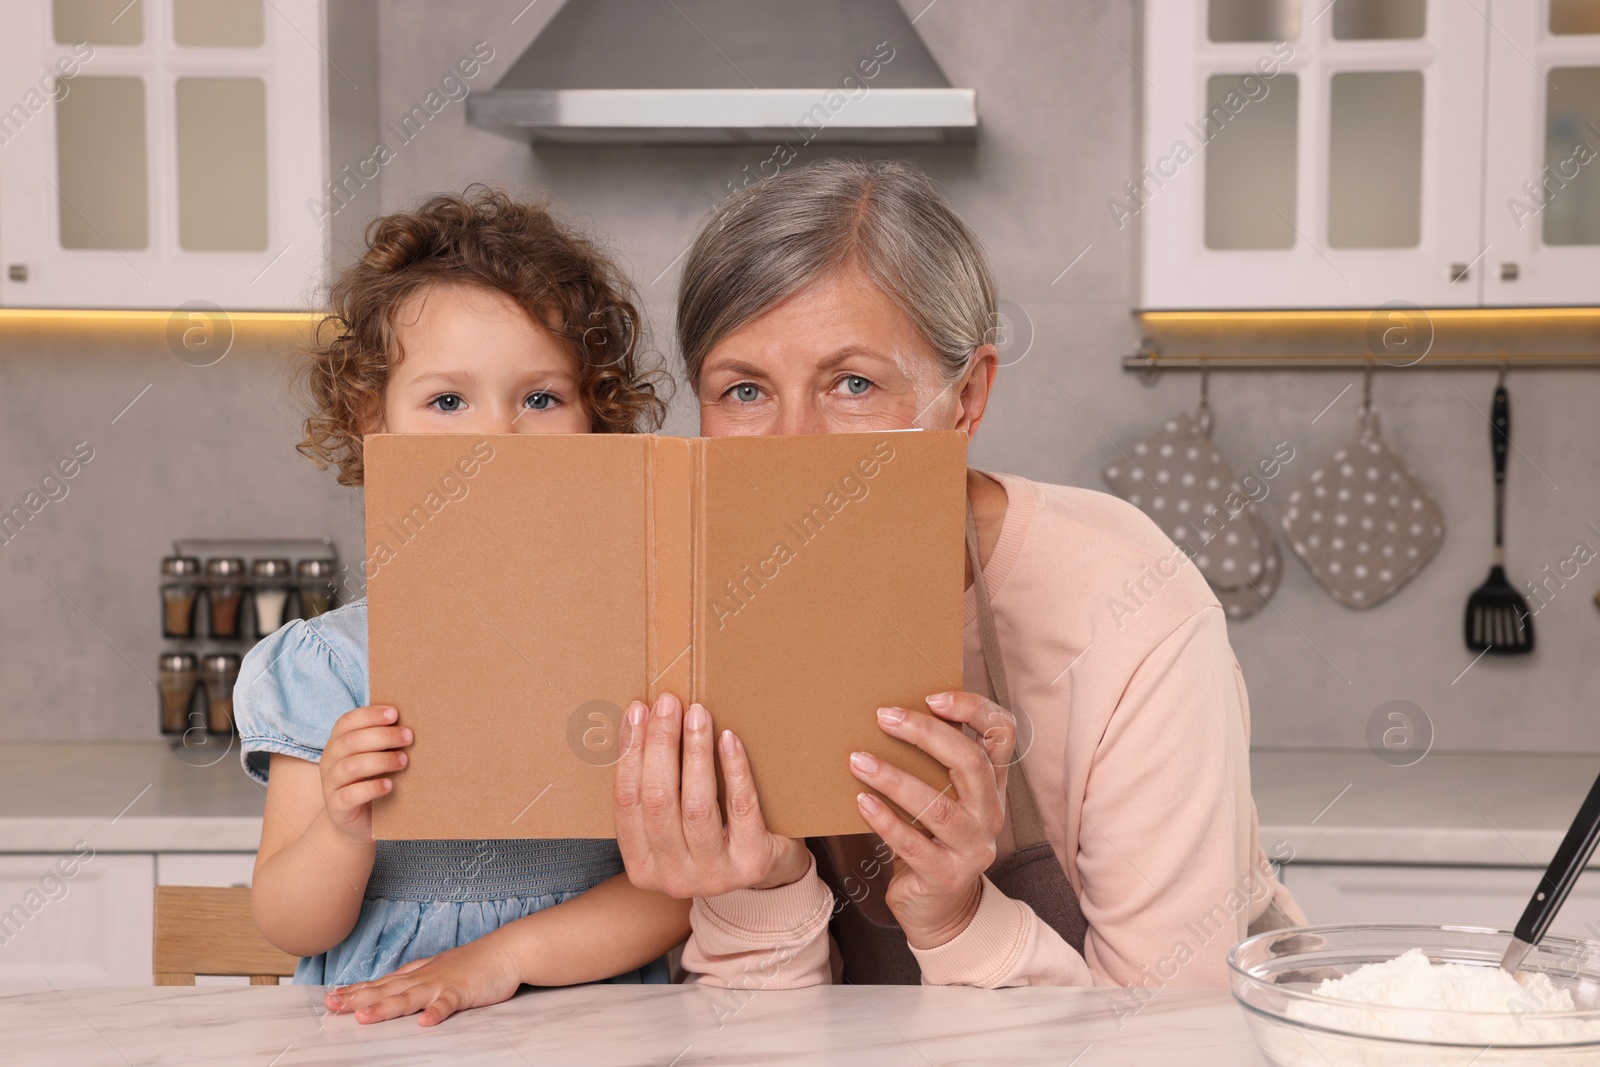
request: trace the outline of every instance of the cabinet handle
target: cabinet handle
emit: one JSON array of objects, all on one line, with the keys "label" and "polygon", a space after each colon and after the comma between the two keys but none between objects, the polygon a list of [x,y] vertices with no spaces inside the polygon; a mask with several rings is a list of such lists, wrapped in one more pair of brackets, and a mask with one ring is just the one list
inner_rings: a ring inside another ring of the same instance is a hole
[{"label": "cabinet handle", "polygon": [[1513,262],[1503,262],[1500,266],[1500,280],[1504,282],[1509,282],[1518,280],[1519,276],[1519,267],[1517,263]]},{"label": "cabinet handle", "polygon": [[1464,281],[1469,278],[1470,266],[1468,263],[1460,262],[1450,264],[1450,281],[1453,283]]},{"label": "cabinet handle", "polygon": [[7,273],[9,280],[13,282],[27,282],[29,273],[27,265],[23,264],[9,264]]}]

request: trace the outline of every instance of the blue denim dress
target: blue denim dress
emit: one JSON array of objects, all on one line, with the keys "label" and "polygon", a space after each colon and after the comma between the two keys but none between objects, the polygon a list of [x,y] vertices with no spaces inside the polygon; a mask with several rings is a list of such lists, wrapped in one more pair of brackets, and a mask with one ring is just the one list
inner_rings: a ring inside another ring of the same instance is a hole
[{"label": "blue denim dress", "polygon": [[[564,839],[560,840],[380,841],[356,924],[345,940],[321,955],[301,959],[293,981],[300,984],[341,985],[380,978],[409,962],[470,942],[510,922],[576,896],[624,870],[614,839]],[[235,694],[235,715],[246,773],[265,784],[271,752],[317,762],[338,717],[369,702],[366,601],[360,600],[311,620],[295,620],[256,644],[243,660]],[[620,983],[666,983],[669,979],[665,957],[608,981]]]}]

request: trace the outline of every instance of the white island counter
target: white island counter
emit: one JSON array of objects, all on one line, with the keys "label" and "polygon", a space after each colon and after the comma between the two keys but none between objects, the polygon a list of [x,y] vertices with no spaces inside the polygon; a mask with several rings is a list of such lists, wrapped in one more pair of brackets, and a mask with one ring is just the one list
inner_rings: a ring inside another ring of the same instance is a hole
[{"label": "white island counter", "polygon": [[1225,992],[1157,992],[1141,1012],[1115,1012],[1119,993],[1101,990],[843,986],[749,993],[693,987],[596,985],[554,990],[527,990],[503,1005],[461,1013],[435,1028],[420,1028],[413,1017],[362,1027],[348,1016],[325,1016],[319,987],[171,987],[0,991],[0,1024],[8,1063],[33,1067],[111,1067],[232,1064],[411,1067],[426,1064],[526,1067],[544,1065],[689,1067],[771,1065],[833,1065],[839,1067],[943,1067],[947,1065],[1182,1065],[1186,1067],[1259,1067],[1264,1063],[1249,1037],[1243,1012]]}]

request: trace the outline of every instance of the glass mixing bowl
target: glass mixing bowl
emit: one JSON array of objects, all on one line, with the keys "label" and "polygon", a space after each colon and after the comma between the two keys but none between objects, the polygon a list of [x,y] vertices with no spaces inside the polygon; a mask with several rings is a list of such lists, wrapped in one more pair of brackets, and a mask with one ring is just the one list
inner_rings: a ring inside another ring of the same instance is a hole
[{"label": "glass mixing bowl", "polygon": [[1325,979],[1341,977],[1362,966],[1389,960],[1418,947],[1434,962],[1496,968],[1512,936],[1509,932],[1477,927],[1388,924],[1355,924],[1297,927],[1260,934],[1240,942],[1229,955],[1231,991],[1244,1010],[1251,1033],[1267,1061],[1279,1067],[1493,1067],[1504,1065],[1600,1066],[1600,942],[1548,936],[1528,956],[1521,970],[1544,972],[1556,988],[1568,991],[1577,1011],[1549,1012],[1531,996],[1509,1004],[1504,1012],[1460,1011],[1372,1005],[1314,994],[1312,990]]}]

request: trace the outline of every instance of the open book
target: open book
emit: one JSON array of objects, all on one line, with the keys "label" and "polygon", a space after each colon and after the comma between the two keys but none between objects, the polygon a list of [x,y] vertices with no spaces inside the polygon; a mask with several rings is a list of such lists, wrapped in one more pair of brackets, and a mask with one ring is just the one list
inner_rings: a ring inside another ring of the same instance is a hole
[{"label": "open book", "polygon": [[888,705],[920,708],[926,694],[961,688],[966,436],[953,430],[778,437],[679,438],[651,435],[374,435],[365,442],[371,700],[395,706],[415,734],[410,763],[373,810],[378,839],[614,837],[611,792],[625,705],[669,692],[707,707],[716,730],[732,729],[746,744],[768,827],[788,837],[867,832],[853,797],[864,788],[848,769],[849,752],[868,750],[943,789],[949,777],[936,761],[879,730],[875,709]]}]

